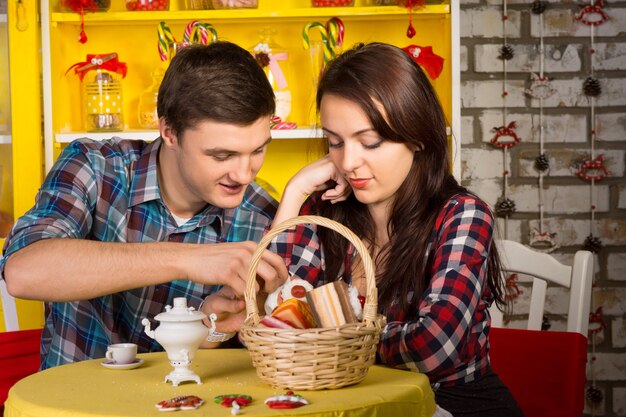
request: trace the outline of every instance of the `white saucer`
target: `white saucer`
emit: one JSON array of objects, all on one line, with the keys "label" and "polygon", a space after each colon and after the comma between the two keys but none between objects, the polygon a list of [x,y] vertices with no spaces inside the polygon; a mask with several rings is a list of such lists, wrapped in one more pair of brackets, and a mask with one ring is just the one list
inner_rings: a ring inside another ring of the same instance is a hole
[{"label": "white saucer", "polygon": [[136,358],[133,362],[126,364],[118,364],[113,361],[109,360],[105,360],[101,362],[101,365],[107,368],[117,370],[127,370],[136,368],[143,364],[144,360],[145,359]]}]

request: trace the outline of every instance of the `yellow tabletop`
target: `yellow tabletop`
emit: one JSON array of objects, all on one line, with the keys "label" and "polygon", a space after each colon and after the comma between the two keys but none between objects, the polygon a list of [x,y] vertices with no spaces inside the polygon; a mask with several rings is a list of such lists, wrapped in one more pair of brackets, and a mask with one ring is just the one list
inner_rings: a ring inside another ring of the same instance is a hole
[{"label": "yellow tabletop", "polygon": [[52,368],[32,375],[18,382],[10,391],[5,406],[5,417],[27,417],[150,416],[165,415],[155,407],[155,403],[181,395],[197,395],[206,402],[196,410],[175,411],[176,416],[231,416],[231,410],[213,402],[215,396],[227,394],[246,394],[252,396],[253,402],[240,410],[244,416],[282,416],[287,415],[310,416],[398,416],[431,417],[435,410],[434,395],[426,376],[418,373],[391,369],[383,366],[372,366],[364,380],[356,385],[334,390],[312,391],[296,391],[309,401],[309,405],[290,410],[271,409],[264,404],[265,398],[286,392],[271,387],[257,377],[248,352],[243,349],[199,350],[191,367],[200,377],[203,383],[184,382],[177,386],[164,382],[165,377],[172,369],[164,352],[138,355],[146,361],[139,367],[131,370],[112,370],[101,366],[102,359],[86,361]]}]

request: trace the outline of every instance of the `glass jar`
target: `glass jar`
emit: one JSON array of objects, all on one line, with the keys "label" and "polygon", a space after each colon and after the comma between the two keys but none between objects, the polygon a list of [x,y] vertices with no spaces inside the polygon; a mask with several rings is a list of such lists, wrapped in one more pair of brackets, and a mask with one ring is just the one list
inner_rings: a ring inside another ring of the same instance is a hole
[{"label": "glass jar", "polygon": [[126,0],[126,9],[130,11],[165,11],[169,10],[169,0]]},{"label": "glass jar", "polygon": [[138,117],[139,126],[146,129],[159,129],[159,121],[157,109],[158,91],[165,71],[159,67],[152,72],[152,83],[141,95],[139,100]]},{"label": "glass jar", "polygon": [[62,9],[66,11],[80,12],[83,7],[85,12],[105,12],[109,10],[111,5],[111,0],[93,0],[93,7],[90,5],[89,7],[80,5],[83,3],[73,0],[61,0],[60,4]]},{"label": "glass jar", "polygon": [[212,0],[213,8],[217,9],[240,8],[258,8],[258,0]]},{"label": "glass jar", "polygon": [[186,0],[186,8],[192,10],[202,10],[213,9],[212,0]]},{"label": "glass jar", "polygon": [[123,130],[123,96],[121,80],[120,76],[116,73],[101,69],[96,70],[88,73],[83,80],[82,85],[83,95],[83,114],[85,129],[90,132],[107,131],[118,131]]},{"label": "glass jar", "polygon": [[353,6],[354,4],[354,0],[312,0],[311,3],[312,7],[342,7]]},{"label": "glass jar", "polygon": [[276,99],[276,110],[275,115],[286,121],[291,111],[292,101],[292,97],[290,87],[290,68],[287,50],[273,41],[272,36],[276,34],[276,30],[272,28],[267,27],[258,31],[260,36],[260,40],[256,45],[251,48],[251,52],[255,58],[263,68],[274,91]]}]

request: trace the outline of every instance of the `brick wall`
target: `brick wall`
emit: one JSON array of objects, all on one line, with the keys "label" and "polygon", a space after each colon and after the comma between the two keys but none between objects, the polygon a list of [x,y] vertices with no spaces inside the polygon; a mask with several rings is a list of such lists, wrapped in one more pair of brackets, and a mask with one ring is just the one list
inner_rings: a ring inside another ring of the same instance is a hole
[{"label": "brick wall", "polygon": [[[507,238],[528,244],[530,231],[539,224],[538,172],[534,167],[534,161],[539,152],[539,100],[529,98],[523,92],[530,84],[530,72],[539,73],[539,17],[530,11],[531,0],[508,0],[507,42],[514,47],[515,55],[507,64],[507,121],[517,121],[516,133],[523,141],[509,150],[506,167],[502,150],[489,144],[494,135],[491,129],[502,124],[502,95],[503,65],[498,56],[503,39],[502,0],[461,0],[462,90],[462,182],[494,206],[502,192],[504,170],[509,170],[507,196],[516,202],[516,211],[507,222]],[[596,132],[595,155],[604,154],[610,176],[594,184],[595,216],[594,235],[601,239],[604,247],[595,257],[594,307],[601,307],[607,328],[596,336],[596,356],[594,370],[598,386],[603,393],[603,401],[592,410],[590,403],[586,405],[585,413],[609,417],[626,415],[626,186],[625,177],[626,145],[626,1],[607,1],[604,9],[611,19],[595,29],[595,74],[602,84],[602,93],[596,100]],[[549,0],[543,16],[544,56],[544,72],[558,92],[544,100],[544,147],[550,161],[550,170],[543,176],[544,228],[557,234],[561,247],[552,254],[563,262],[571,262],[575,251],[580,249],[591,228],[590,205],[590,184],[575,175],[578,164],[589,156],[591,121],[589,99],[582,92],[582,82],[590,73],[590,29],[572,17],[585,2]],[[563,315],[567,308],[566,293],[555,288],[548,291],[547,314],[553,330],[563,330],[565,326]],[[515,312],[523,311],[528,299],[522,294],[515,304]],[[499,220],[499,234],[504,235],[504,223]]]}]

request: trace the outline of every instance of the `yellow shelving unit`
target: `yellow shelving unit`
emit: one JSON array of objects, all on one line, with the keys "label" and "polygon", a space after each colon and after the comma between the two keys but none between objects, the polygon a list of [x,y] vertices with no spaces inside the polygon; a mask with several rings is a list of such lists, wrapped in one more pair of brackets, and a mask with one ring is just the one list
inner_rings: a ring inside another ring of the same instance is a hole
[{"label": "yellow shelving unit", "polygon": [[[11,214],[16,218],[26,212],[34,204],[34,198],[43,178],[44,167],[43,156],[43,141],[41,125],[42,116],[41,105],[41,34],[38,16],[39,2],[35,0],[7,1],[6,30],[8,34],[8,62],[10,109],[10,135],[4,138],[6,143],[1,146],[4,159],[9,154],[11,169],[4,175],[10,175],[11,180],[3,192],[9,192],[12,203]],[[19,315],[19,329],[41,328],[43,324],[42,306],[40,302],[17,300],[17,308]],[[4,317],[1,318],[0,330],[4,330]]]},{"label": "yellow shelving unit", "polygon": [[[314,21],[325,22],[332,17],[340,17],[345,25],[344,49],[358,42],[382,41],[402,47],[410,45],[432,46],[434,52],[445,58],[444,71],[433,83],[439,95],[451,128],[451,143],[455,175],[460,171],[458,156],[460,117],[459,44],[458,1],[428,2],[425,8],[413,11],[413,20],[417,35],[412,39],[407,39],[408,10],[399,6],[368,6],[374,0],[356,0],[353,7],[311,7],[311,0],[259,0],[259,9],[207,10],[185,10],[184,0],[170,0],[170,11],[126,11],[124,0],[112,0],[110,11],[84,14],[85,28],[88,38],[87,44],[79,44],[80,15],[60,9],[60,0],[40,1],[40,32],[37,24],[35,0],[9,1],[9,22],[17,4],[23,5],[29,17],[29,28],[25,33],[11,27],[11,88],[19,86],[19,95],[14,95],[13,142],[12,146],[15,182],[14,196],[14,213],[17,217],[32,206],[35,194],[47,171],[66,143],[79,137],[102,139],[117,137],[152,140],[158,136],[158,131],[140,130],[137,114],[139,96],[151,83],[151,72],[158,67],[166,68],[167,64],[160,61],[157,49],[157,25],[162,21],[167,23],[177,40],[181,40],[185,26],[193,20],[209,23],[217,30],[219,39],[232,41],[248,49],[259,42],[259,30],[269,27],[276,31],[273,40],[289,53],[289,69],[286,74],[292,95],[292,108],[288,121],[297,123],[298,129],[290,131],[274,131],[264,166],[259,175],[279,196],[287,180],[301,167],[319,156],[319,142],[313,139],[319,137],[313,119],[314,88],[308,53],[303,47],[301,33],[306,24]],[[88,133],[82,126],[80,84],[78,77],[66,71],[75,63],[84,61],[87,54],[106,54],[117,52],[120,60],[127,63],[128,73],[123,82],[124,100],[124,131],[112,133]],[[20,311],[34,320],[40,320],[41,311]],[[43,139],[39,123],[41,116],[37,110],[43,96]],[[44,90],[39,92],[40,76]]]},{"label": "yellow shelving unit", "polygon": [[[150,85],[152,69],[168,64],[160,61],[157,51],[157,25],[162,21],[167,23],[177,40],[181,40],[185,25],[194,19],[214,25],[220,39],[232,41],[248,49],[259,41],[259,30],[269,26],[276,31],[274,41],[288,51],[290,68],[287,74],[292,94],[292,109],[289,119],[300,127],[293,131],[276,131],[268,153],[267,161],[259,175],[280,193],[289,177],[305,164],[318,156],[310,139],[320,136],[312,127],[313,79],[309,65],[308,51],[303,48],[301,32],[306,23],[314,21],[324,22],[334,16],[341,17],[345,26],[344,46],[348,47],[357,42],[383,41],[401,46],[412,44],[433,46],[433,51],[447,60],[441,77],[433,81],[454,131],[455,110],[453,106],[453,70],[451,66],[454,46],[452,5],[448,2],[428,5],[422,9],[414,11],[414,25],[418,34],[410,41],[405,35],[408,22],[408,10],[399,6],[366,6],[366,0],[357,0],[354,7],[310,7],[310,1],[298,0],[259,0],[259,9],[207,10],[184,10],[183,1],[170,1],[170,11],[147,12],[125,11],[125,2],[113,0],[110,11],[85,14],[85,29],[89,39],[85,45],[76,41],[81,28],[79,14],[60,10],[58,1],[42,2],[44,63],[44,107],[47,117],[45,121],[46,165],[50,167],[64,143],[79,137],[105,138],[115,136],[124,138],[155,139],[159,132],[141,130],[138,125],[137,110],[139,95]],[[73,64],[84,60],[87,54],[117,52],[120,60],[127,63],[129,70],[123,82],[125,130],[118,133],[89,133],[82,131],[80,89],[78,77],[64,72]],[[46,58],[46,48],[51,54]]]}]

